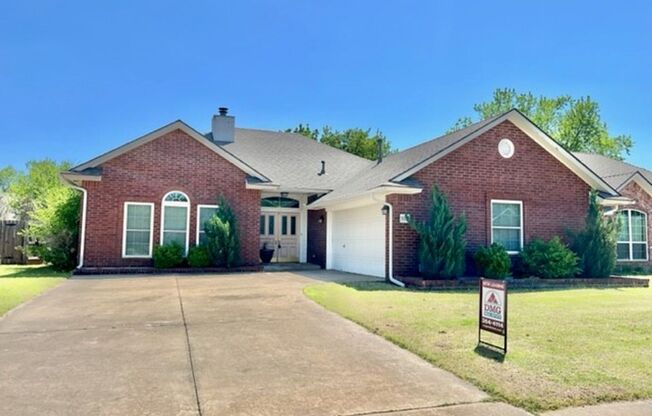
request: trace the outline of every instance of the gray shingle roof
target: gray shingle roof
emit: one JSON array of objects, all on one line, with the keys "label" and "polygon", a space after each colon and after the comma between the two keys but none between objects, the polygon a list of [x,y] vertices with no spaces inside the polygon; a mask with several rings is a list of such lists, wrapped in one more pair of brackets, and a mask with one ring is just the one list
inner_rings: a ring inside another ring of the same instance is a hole
[{"label": "gray shingle roof", "polygon": [[476,131],[484,127],[505,114],[501,114],[473,124],[467,127],[428,141],[394,154],[389,155],[379,164],[375,163],[360,172],[353,178],[342,186],[320,199],[320,203],[349,198],[370,190],[384,184],[408,185],[392,181],[398,176],[455,144]]},{"label": "gray shingle roof", "polygon": [[652,184],[652,172],[644,168],[640,167],[604,156],[595,154],[577,152],[574,154],[578,159],[606,181],[608,184],[616,189],[620,189],[623,184],[629,180],[631,176],[638,172]]},{"label": "gray shingle roof", "polygon": [[[329,191],[337,188],[363,170],[376,163],[368,160],[317,142],[299,134],[240,128],[235,128],[235,141],[231,143],[217,143],[224,149],[265,175],[274,183],[279,184],[286,189],[308,189]],[[326,162],[326,175],[319,175],[322,160]],[[208,133],[206,137],[212,140],[212,135]]]}]

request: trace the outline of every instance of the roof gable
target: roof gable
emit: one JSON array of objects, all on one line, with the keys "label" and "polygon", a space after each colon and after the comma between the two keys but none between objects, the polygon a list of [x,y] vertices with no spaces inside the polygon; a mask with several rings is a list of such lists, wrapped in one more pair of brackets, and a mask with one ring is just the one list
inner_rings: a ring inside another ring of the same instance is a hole
[{"label": "roof gable", "polygon": [[228,161],[246,173],[264,182],[271,182],[269,178],[251,166],[222,147],[214,143],[185,123],[181,120],[177,120],[114,149],[86,162],[72,168],[67,172],[70,174],[86,175],[89,169],[96,168],[108,161],[141,146],[157,139],[175,130],[181,130],[189,136]]},{"label": "roof gable", "polygon": [[373,165],[359,174],[340,188],[314,202],[311,206],[315,208],[333,205],[365,193],[381,192],[383,187],[388,184],[404,186],[407,180],[418,171],[451,153],[505,121],[509,121],[521,130],[529,137],[591,187],[608,195],[618,195],[618,191],[581,161],[540,129],[530,120],[518,111],[514,109],[507,112],[473,124],[465,128],[426,142],[387,157],[382,163]]}]

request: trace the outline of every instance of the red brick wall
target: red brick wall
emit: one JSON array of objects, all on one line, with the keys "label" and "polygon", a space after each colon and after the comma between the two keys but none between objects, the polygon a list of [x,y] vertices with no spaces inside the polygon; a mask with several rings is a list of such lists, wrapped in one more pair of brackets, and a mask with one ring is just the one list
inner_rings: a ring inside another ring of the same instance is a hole
[{"label": "red brick wall", "polygon": [[218,195],[223,194],[231,204],[237,216],[240,235],[242,264],[259,264],[258,243],[258,230],[260,207],[260,191],[245,189],[245,173],[180,130],[176,130],[104,163],[101,182],[84,182],[82,186],[88,190],[88,204],[84,266],[140,266],[153,264],[150,259],[122,259],[122,247],[124,202],[154,202],[154,247],[160,243],[161,201],[166,192],[177,190],[187,194],[191,202],[189,235],[190,246],[195,245],[197,204],[216,204]]},{"label": "red brick wall", "polygon": [[634,182],[630,182],[620,193],[635,200],[637,204],[621,207],[624,209],[633,209],[645,212],[648,216],[648,232],[647,236],[648,242],[648,262],[618,262],[618,264],[647,265],[652,265],[651,256],[652,258],[652,252],[650,252],[650,246],[652,235],[652,197],[637,184]]},{"label": "red brick wall", "polygon": [[[523,200],[524,239],[526,243],[535,237],[548,239],[556,235],[564,237],[566,229],[579,229],[583,227],[590,187],[509,121],[506,121],[416,173],[413,178],[423,184],[424,191],[417,195],[390,195],[387,200],[394,205],[394,276],[415,275],[418,271],[418,237],[407,224],[398,224],[399,213],[409,213],[423,220],[428,208],[431,188],[434,183],[445,193],[454,212],[458,214],[465,213],[468,223],[467,238],[469,255],[479,247],[490,244],[490,200],[495,199]],[[502,158],[496,149],[501,138],[508,138],[515,144],[515,155],[509,159]],[[475,272],[471,266],[467,273]]]},{"label": "red brick wall", "polygon": [[[308,210],[308,224],[307,247],[307,261],[325,268],[326,262],[326,230],[327,216],[325,210]],[[321,224],[319,221],[320,218],[324,218]]]}]

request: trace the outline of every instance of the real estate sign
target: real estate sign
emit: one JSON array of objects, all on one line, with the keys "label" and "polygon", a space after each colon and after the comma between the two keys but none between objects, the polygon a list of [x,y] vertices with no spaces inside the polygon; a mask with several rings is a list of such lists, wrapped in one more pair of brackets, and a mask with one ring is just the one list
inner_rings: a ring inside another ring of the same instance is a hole
[{"label": "real estate sign", "polygon": [[503,349],[506,354],[507,346],[507,282],[500,280],[480,279],[480,299],[479,322],[479,342],[483,343],[481,337],[481,331],[484,330],[500,335],[504,337],[504,345]]}]

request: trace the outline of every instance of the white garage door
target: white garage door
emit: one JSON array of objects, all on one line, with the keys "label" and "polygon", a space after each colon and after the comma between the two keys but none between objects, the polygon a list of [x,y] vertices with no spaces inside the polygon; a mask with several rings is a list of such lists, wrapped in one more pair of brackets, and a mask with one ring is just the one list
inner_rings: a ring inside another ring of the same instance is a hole
[{"label": "white garage door", "polygon": [[374,204],[374,205],[328,213],[332,228],[332,245],[331,269],[381,277],[385,277],[385,217],[381,213],[382,204]]}]

